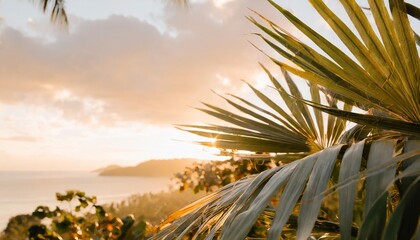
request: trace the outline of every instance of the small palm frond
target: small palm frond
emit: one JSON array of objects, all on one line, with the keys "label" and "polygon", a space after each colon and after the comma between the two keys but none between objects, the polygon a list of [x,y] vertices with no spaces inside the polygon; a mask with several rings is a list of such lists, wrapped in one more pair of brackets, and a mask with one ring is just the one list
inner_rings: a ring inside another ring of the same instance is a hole
[{"label": "small palm frond", "polygon": [[[280,238],[284,229],[292,221],[296,221],[294,211],[298,209],[296,239],[307,239],[312,233],[314,226],[320,221],[319,216],[324,197],[332,191],[338,191],[339,223],[329,223],[335,226],[340,225],[341,239],[349,239],[357,234],[358,239],[391,239],[411,239],[417,228],[420,207],[408,208],[418,200],[420,165],[420,141],[387,138],[377,140],[366,140],[353,144],[343,144],[330,147],[294,162],[253,175],[221,188],[214,193],[172,214],[161,226],[161,231],[151,239],[181,239],[187,235],[199,239],[211,239],[215,237],[232,240],[245,238],[260,216],[271,214],[267,239],[276,240]],[[355,205],[362,201],[356,197],[356,186],[363,178],[365,182],[364,213],[360,228],[352,226]],[[395,194],[392,190],[394,186],[398,186],[398,191],[401,201],[395,205],[395,209],[390,213],[387,206]],[[329,189],[328,184],[339,173],[339,177],[334,186]],[[276,207],[270,202],[276,196],[281,197]]]},{"label": "small palm frond", "polygon": [[48,11],[51,11],[50,15],[51,21],[57,23],[62,24],[66,26],[68,25],[68,20],[64,4],[64,0],[42,0],[41,2],[40,0],[41,7],[44,13]]},{"label": "small palm frond", "polygon": [[[180,129],[215,140],[215,142],[198,142],[203,145],[222,149],[243,150],[258,152],[283,153],[312,153],[336,144],[346,127],[346,121],[332,116],[325,117],[323,113],[317,109],[310,111],[307,105],[297,100],[302,98],[301,92],[286,70],[282,72],[288,86],[289,93],[266,68],[262,66],[274,86],[278,91],[280,99],[284,102],[284,106],[280,105],[271,98],[248,83],[248,85],[256,96],[263,102],[266,108],[261,107],[231,93],[230,98],[222,96],[221,97],[242,114],[239,114],[205,103],[206,109],[198,109],[208,114],[229,123],[234,126],[208,125],[204,126],[196,125],[179,125]],[[321,104],[321,95],[328,100],[329,106],[333,109],[339,110],[336,99],[326,95],[314,84],[309,83],[312,102]],[[344,104],[343,110],[348,111],[352,109],[351,104]]]},{"label": "small palm frond", "polygon": [[[294,66],[285,62],[272,57],[272,61],[289,72],[328,89],[341,96],[350,103],[354,103],[383,112],[387,117],[378,117],[375,123],[376,127],[388,129],[387,118],[400,122],[394,126],[407,125],[394,130],[408,129],[418,133],[420,128],[420,62],[416,44],[415,35],[411,29],[407,14],[407,6],[413,16],[418,9],[412,5],[407,5],[401,0],[390,0],[390,8],[388,9],[383,1],[373,0],[368,0],[370,10],[375,21],[375,25],[371,24],[367,16],[355,0],[344,0],[340,1],[357,31],[360,37],[351,31],[349,27],[326,6],[325,1],[319,0],[308,0],[329,25],[351,53],[354,59],[347,55],[338,47],[333,44],[300,20],[288,11],[277,4],[272,0],[267,0],[299,30],[311,40],[322,52],[316,50],[293,36],[280,26],[261,15],[257,14],[266,24],[264,25],[249,16],[249,20],[266,34],[257,34],[274,50],[286,59],[294,63]],[[346,111],[337,111],[333,110],[328,113],[362,124],[372,122],[373,116],[366,119],[359,114],[351,115],[346,115]],[[325,108],[317,108],[323,111],[331,108],[325,105]],[[379,35],[374,31],[376,25]]]}]

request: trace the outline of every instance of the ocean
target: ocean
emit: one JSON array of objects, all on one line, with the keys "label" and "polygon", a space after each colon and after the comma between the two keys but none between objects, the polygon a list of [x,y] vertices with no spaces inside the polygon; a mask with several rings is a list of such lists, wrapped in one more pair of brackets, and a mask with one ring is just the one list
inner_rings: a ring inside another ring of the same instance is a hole
[{"label": "ocean", "polygon": [[56,206],[57,202],[55,198],[55,193],[59,192],[63,193],[67,190],[78,190],[85,191],[87,195],[91,196],[93,195],[97,196],[99,204],[114,202],[123,200],[131,195],[141,193],[167,191],[170,187],[172,181],[168,178],[127,177],[106,177],[100,176],[96,173],[88,172],[0,172],[0,233],[7,225],[9,218],[18,214],[30,214],[38,205]]}]

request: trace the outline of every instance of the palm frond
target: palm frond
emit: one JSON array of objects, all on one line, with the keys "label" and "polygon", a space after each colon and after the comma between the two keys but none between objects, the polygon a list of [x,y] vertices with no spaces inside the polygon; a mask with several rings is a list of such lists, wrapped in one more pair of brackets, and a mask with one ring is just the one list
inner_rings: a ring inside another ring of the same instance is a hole
[{"label": "palm frond", "polygon": [[[285,108],[271,97],[247,83],[250,88],[259,100],[264,103],[265,107],[261,107],[238,96],[231,94],[227,97],[221,96],[227,103],[239,112],[238,114],[210,104],[202,103],[208,108],[198,108],[199,110],[233,125],[232,127],[215,125],[178,125],[179,129],[184,130],[197,135],[215,140],[210,142],[198,142],[203,145],[222,149],[243,150],[258,152],[283,153],[312,153],[337,143],[346,127],[346,121],[330,115],[326,122],[323,113],[317,109],[311,111],[305,103],[295,99],[303,97],[298,87],[287,71],[282,71],[285,81],[288,85],[289,91],[284,88],[268,69],[261,65],[268,76],[274,88],[279,89],[279,100],[284,102]],[[321,104],[321,96],[329,100],[329,106],[333,109],[340,110],[337,106],[337,100],[328,96],[318,88],[315,84],[309,83],[310,92],[312,101]],[[352,105],[344,104],[344,110],[350,110]]]},{"label": "palm frond", "polygon": [[[352,104],[357,103],[366,107],[377,109],[400,121],[418,124],[420,123],[420,63],[416,45],[416,41],[407,16],[407,6],[411,13],[415,15],[415,7],[398,0],[391,0],[389,11],[383,1],[369,0],[370,9],[376,25],[371,24],[360,6],[353,0],[344,0],[340,1],[357,31],[360,37],[356,36],[344,22],[329,9],[322,0],[309,0],[312,5],[329,25],[355,58],[348,57],[344,52],[272,0],[268,0],[272,5],[315,44],[323,51],[318,51],[294,37],[284,29],[263,16],[258,14],[268,27],[249,17],[252,22],[267,35],[258,35],[275,51],[285,58],[293,62],[296,66],[291,65],[272,57],[273,62],[290,72],[311,82],[322,86],[338,94]],[[375,127],[384,126],[380,120]],[[375,33],[374,26],[378,28],[379,35]]]},{"label": "palm frond", "polygon": [[407,13],[411,16],[417,19],[418,20],[420,20],[420,8],[417,7],[409,3],[405,3],[406,9],[407,9]]},{"label": "palm frond", "polygon": [[[403,227],[400,221],[394,220],[403,218],[403,214],[409,202],[413,201],[418,195],[413,188],[418,184],[418,176],[420,172],[420,140],[405,140],[403,153],[394,155],[400,144],[396,139],[388,139],[364,141],[355,144],[335,145],[297,161],[251,176],[228,185],[211,194],[207,199],[203,199],[172,215],[170,219],[162,225],[162,230],[152,239],[180,239],[187,234],[198,238],[211,239],[216,236],[222,239],[244,239],[259,217],[264,214],[265,209],[273,209],[274,213],[268,234],[268,239],[279,239],[293,212],[297,208],[300,213],[297,220],[297,239],[306,239],[310,236],[313,228],[318,220],[318,216],[323,199],[331,191],[338,188],[340,216],[340,227],[342,239],[349,239],[353,230],[351,224],[355,202],[356,183],[364,178],[367,184],[363,224],[358,230],[359,239],[365,239],[374,236],[379,237],[392,229]],[[405,192],[401,192],[402,201],[396,205],[396,211],[388,215],[385,205],[390,198],[389,192],[394,183],[398,183],[402,179],[414,176],[415,179],[409,183]],[[340,178],[333,188],[328,188],[327,182],[332,181],[333,172],[339,172]],[[281,192],[278,206],[272,206],[270,200]],[[403,163],[415,159],[410,167],[397,171]],[[393,233],[397,238],[401,236],[402,232],[398,234]],[[416,212],[411,214],[418,216],[420,208]],[[416,219],[411,225],[416,226]]]},{"label": "palm frond", "polygon": [[379,126],[384,129],[397,131],[405,134],[412,135],[420,136],[420,124],[416,123],[401,121],[394,118],[379,116],[372,115],[360,114],[348,111],[341,110],[336,108],[333,108],[308,101],[303,100],[298,98],[298,101],[304,102],[308,105],[327,113],[335,116],[340,119],[346,119],[366,126],[377,127]]},{"label": "palm frond", "polygon": [[68,24],[68,18],[65,9],[65,1],[63,0],[43,0],[39,2],[44,13],[50,11],[50,17],[52,22],[62,24],[65,26],[69,25]]}]

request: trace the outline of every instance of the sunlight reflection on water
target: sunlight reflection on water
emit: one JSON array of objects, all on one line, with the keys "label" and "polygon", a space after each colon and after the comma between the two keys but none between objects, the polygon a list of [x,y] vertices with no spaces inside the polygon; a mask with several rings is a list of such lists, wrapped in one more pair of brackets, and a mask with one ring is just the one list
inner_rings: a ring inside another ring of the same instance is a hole
[{"label": "sunlight reflection on water", "polygon": [[39,205],[56,206],[55,192],[64,192],[71,189],[85,191],[87,195],[96,195],[100,204],[116,201],[120,201],[133,194],[151,192],[161,192],[169,189],[171,182],[169,178],[126,177],[99,177],[97,173],[85,172],[0,172],[0,229],[3,230],[6,226],[9,218],[18,214],[29,214]]}]

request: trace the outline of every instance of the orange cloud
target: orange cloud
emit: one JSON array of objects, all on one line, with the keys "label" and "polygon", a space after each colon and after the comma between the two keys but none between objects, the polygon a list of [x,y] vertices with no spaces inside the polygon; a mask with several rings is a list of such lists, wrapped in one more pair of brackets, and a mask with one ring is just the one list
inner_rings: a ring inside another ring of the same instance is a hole
[{"label": "orange cloud", "polygon": [[[14,29],[6,29],[1,33],[0,78],[0,102],[11,104],[21,102],[58,107],[68,117],[88,122],[94,117],[97,121],[110,122],[118,119],[159,124],[180,123],[203,117],[200,113],[187,107],[202,101],[215,102],[217,97],[211,94],[211,89],[227,92],[236,91],[240,86],[239,79],[248,79],[258,67],[256,62],[265,59],[247,43],[245,34],[252,32],[254,28],[245,20],[244,15],[249,14],[247,7],[268,11],[265,5],[251,0],[227,2],[222,9],[208,3],[194,5],[186,12],[170,6],[165,9],[165,22],[171,33],[160,33],[154,26],[131,17],[113,16],[104,20],[85,20],[80,22],[75,31],[69,34],[57,34],[54,42],[46,43],[39,39],[28,37]],[[57,92],[64,89],[70,91],[73,97],[68,99],[56,99]],[[233,82],[228,86],[220,81],[217,76],[221,76]],[[88,108],[89,102],[101,103],[95,108]]]}]

